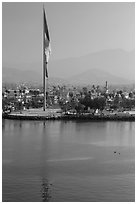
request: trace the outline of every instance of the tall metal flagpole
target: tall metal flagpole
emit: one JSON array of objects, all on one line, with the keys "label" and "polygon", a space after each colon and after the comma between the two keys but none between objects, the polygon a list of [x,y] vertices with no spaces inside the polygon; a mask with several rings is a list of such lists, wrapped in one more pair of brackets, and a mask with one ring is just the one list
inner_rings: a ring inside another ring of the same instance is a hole
[{"label": "tall metal flagpole", "polygon": [[45,112],[46,108],[46,70],[47,66],[46,68],[47,64],[46,61],[47,63],[47,61],[45,53],[45,32],[44,17],[44,5],[43,7],[43,43],[42,41],[43,47],[43,90],[44,94],[43,109]]}]

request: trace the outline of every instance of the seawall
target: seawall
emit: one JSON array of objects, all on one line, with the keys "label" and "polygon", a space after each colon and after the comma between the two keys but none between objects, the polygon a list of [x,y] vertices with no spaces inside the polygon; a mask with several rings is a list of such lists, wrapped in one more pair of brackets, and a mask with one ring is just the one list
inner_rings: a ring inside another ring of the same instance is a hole
[{"label": "seawall", "polygon": [[7,119],[24,120],[82,120],[99,121],[135,121],[135,115],[121,115],[123,116],[115,115],[111,116],[111,115],[80,115],[49,115],[32,115],[16,114],[4,114],[2,115],[3,119]]}]

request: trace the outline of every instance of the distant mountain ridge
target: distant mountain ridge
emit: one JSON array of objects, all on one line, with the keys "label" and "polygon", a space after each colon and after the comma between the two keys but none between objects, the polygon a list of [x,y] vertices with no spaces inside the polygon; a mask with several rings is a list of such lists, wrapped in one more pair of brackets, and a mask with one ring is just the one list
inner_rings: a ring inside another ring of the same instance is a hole
[{"label": "distant mountain ridge", "polygon": [[[42,79],[43,79],[42,75],[43,74],[32,70],[24,70],[24,71],[16,69],[17,68],[10,68],[4,67],[2,73],[2,82],[5,83],[22,83],[26,82],[32,84],[41,84],[43,83]],[[55,84],[68,84],[69,82],[65,79],[60,78],[56,77],[49,77],[49,83],[57,85]]]},{"label": "distant mountain ridge", "polygon": [[125,79],[121,77],[118,77],[107,72],[97,69],[91,69],[93,70],[88,70],[78,75],[76,75],[72,77],[69,78],[69,82],[71,82],[73,84],[90,84],[101,85],[105,84],[106,80],[108,83],[109,84],[113,84],[113,85],[117,84],[121,85],[122,84],[131,84],[132,82],[132,81]]},{"label": "distant mountain ridge", "polygon": [[21,83],[25,81],[28,82],[34,82],[39,83],[41,79],[42,75],[42,72],[41,75],[35,71],[29,70],[19,70],[16,68],[12,68],[4,67],[2,70],[2,81],[5,82],[12,82],[19,83],[19,82]]},{"label": "distant mountain ridge", "polygon": [[[48,82],[49,80],[49,83],[54,85],[59,84],[73,84],[77,85],[84,84],[96,84],[101,85],[105,84],[105,81],[108,81],[109,84],[114,84],[112,85],[119,84],[130,84],[134,82],[128,80],[121,77],[118,77],[107,72],[98,69],[94,69],[92,70],[88,70],[77,75],[63,79],[64,78],[53,77],[49,77]],[[15,69],[11,69],[6,68],[3,70],[2,79],[3,82],[12,83],[21,83],[25,82],[33,84],[42,84],[42,76],[36,72],[31,70],[26,71],[22,71]]]},{"label": "distant mountain ridge", "polygon": [[92,53],[81,57],[65,59],[61,60],[50,61],[49,64],[49,72],[53,77],[55,76],[59,76],[63,78],[71,77],[72,75],[76,75],[81,73],[87,70],[97,69],[102,70],[119,77],[125,78],[130,80],[134,80],[135,76],[135,51],[127,52],[119,49],[117,50],[106,50],[95,53]]},{"label": "distant mountain ridge", "polygon": [[[48,66],[49,78],[49,82],[56,84],[57,83],[61,84],[62,83],[74,83],[81,84],[79,83],[102,84],[107,80],[109,83],[114,84],[120,83],[121,84],[134,83],[135,79],[135,51],[128,52],[121,50],[105,50],[97,53],[88,54],[88,55],[80,57],[60,60],[50,60]],[[18,68],[17,67],[13,68],[9,67],[3,67],[2,72],[2,78],[3,82],[25,82],[37,83],[42,84],[42,68],[41,63],[29,64],[26,63],[24,69],[22,66]]]}]

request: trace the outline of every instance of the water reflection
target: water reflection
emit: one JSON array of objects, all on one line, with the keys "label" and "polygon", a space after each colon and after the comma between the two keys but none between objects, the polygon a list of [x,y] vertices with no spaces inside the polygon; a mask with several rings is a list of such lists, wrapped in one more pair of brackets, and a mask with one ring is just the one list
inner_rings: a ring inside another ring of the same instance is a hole
[{"label": "water reflection", "polygon": [[[114,122],[116,123],[111,122],[107,122],[106,125],[106,129],[105,127],[106,133],[106,145],[115,146],[127,146],[132,145],[132,146],[134,145],[134,141],[133,140],[135,132],[134,131],[134,123],[128,122]],[[133,124],[133,126],[131,129],[131,124]]]},{"label": "water reflection", "polygon": [[42,123],[40,127],[40,133],[41,137],[40,148],[40,154],[41,168],[42,166],[41,172],[43,176],[44,177],[48,175],[46,175],[47,171],[47,164],[46,160],[47,162],[49,155],[49,143],[48,134],[48,130],[46,122],[45,121],[43,122]]},{"label": "water reflection", "polygon": [[[27,203],[28,199],[32,201],[36,200],[45,202],[52,201],[67,201],[71,199],[75,201],[79,198],[83,199],[87,196],[87,200],[89,201],[98,200],[101,193],[104,200],[112,195],[113,200],[117,200],[117,194],[121,198],[125,198],[127,195],[127,200],[133,200],[134,182],[134,137],[135,123],[117,122],[92,122],[60,121],[13,121],[5,120],[3,124],[3,184],[4,188],[3,193],[3,200],[9,199],[9,201],[20,201],[20,197],[17,195],[22,195],[24,193],[24,199]],[[119,179],[118,175],[122,175],[123,180]],[[120,186],[121,190],[116,190]],[[53,189],[53,187],[51,183],[55,184]],[[113,154],[115,150],[117,154]],[[132,183],[131,180],[131,174],[132,176]],[[91,190],[93,193],[91,196]]]},{"label": "water reflection", "polygon": [[5,126],[6,128],[5,121],[5,120],[2,120],[2,130],[5,131]]},{"label": "water reflection", "polygon": [[43,127],[45,130],[46,126],[46,121],[43,121]]},{"label": "water reflection", "polygon": [[51,195],[51,187],[52,183],[51,185],[46,178],[42,178],[42,187],[41,192],[42,200],[43,202],[47,202],[50,201]]}]

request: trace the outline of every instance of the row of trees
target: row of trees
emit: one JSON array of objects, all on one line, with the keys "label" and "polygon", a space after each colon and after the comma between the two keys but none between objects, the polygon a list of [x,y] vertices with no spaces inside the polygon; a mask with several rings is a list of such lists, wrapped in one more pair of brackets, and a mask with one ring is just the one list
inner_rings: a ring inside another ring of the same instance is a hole
[{"label": "row of trees", "polygon": [[106,100],[105,97],[99,97],[92,99],[88,96],[86,97],[82,99],[82,98],[78,101],[73,98],[68,102],[67,102],[64,100],[60,100],[59,103],[60,106],[63,111],[66,112],[70,110],[77,111],[75,112],[80,113],[88,110],[88,108],[96,110],[97,109],[103,110],[104,109],[106,104]]},{"label": "row of trees", "polygon": [[93,99],[91,99],[91,97],[87,95],[85,98],[81,98],[78,100],[77,100],[74,98],[73,98],[68,102],[67,102],[64,100],[60,100],[59,103],[60,106],[63,111],[66,112],[70,110],[74,111],[78,113],[81,113],[87,111],[89,109],[95,110],[93,111],[95,112],[97,108],[98,109],[102,111],[103,110],[107,107],[109,107],[109,109],[128,109],[130,110],[135,107],[135,99],[129,99],[123,98],[122,100],[118,100],[116,99],[108,104],[107,101],[106,97],[104,96],[97,97]]}]

